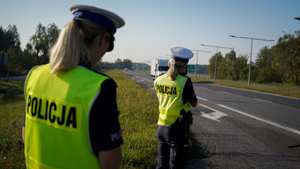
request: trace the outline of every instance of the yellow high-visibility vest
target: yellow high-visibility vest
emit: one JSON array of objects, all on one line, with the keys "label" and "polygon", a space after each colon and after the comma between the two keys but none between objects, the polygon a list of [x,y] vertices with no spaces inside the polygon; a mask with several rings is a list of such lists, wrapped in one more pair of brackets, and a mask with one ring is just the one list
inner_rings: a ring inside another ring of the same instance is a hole
[{"label": "yellow high-visibility vest", "polygon": [[100,88],[104,80],[110,78],[82,67],[77,67],[70,70],[66,73],[61,75],[55,76],[50,73],[50,66],[47,64],[34,68],[28,75],[25,84],[26,109],[25,134],[24,150],[27,168],[39,169],[45,169],[68,168],[72,169],[95,168],[100,168],[97,156],[91,151],[89,136],[89,114],[94,101],[100,92]]},{"label": "yellow high-visibility vest", "polygon": [[168,74],[164,74],[156,79],[154,83],[155,89],[159,102],[159,112],[160,112],[159,116],[158,125],[162,125],[169,126],[176,122],[177,118],[183,116],[179,113],[183,108],[186,112],[190,111],[190,109],[189,102],[183,104],[182,97],[184,86],[186,82],[187,78],[183,76],[179,75],[176,77],[176,80],[172,81]]}]

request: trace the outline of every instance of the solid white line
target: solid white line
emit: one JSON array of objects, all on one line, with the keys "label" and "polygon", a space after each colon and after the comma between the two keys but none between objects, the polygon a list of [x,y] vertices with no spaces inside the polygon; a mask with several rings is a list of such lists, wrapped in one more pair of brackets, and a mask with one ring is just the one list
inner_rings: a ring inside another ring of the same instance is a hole
[{"label": "solid white line", "polygon": [[221,91],[222,93],[231,94],[233,94],[228,92],[223,91]]},{"label": "solid white line", "polygon": [[204,101],[208,101],[209,100],[199,97],[196,98]]},{"label": "solid white line", "polygon": [[208,88],[202,87],[200,88],[206,89]]},{"label": "solid white line", "polygon": [[251,90],[242,89],[238,88],[231,87],[218,85],[214,84],[210,84],[210,85],[219,86],[217,87],[231,88],[237,90],[241,90],[249,92],[262,93],[260,94],[270,95],[282,97],[293,99],[298,100],[300,100],[299,98],[295,98],[287,96],[277,95],[279,94],[274,94],[263,92]]},{"label": "solid white line", "polygon": [[264,99],[253,98],[256,100],[265,102],[269,103],[273,103],[271,101],[263,100]]},{"label": "solid white line", "polygon": [[232,108],[219,104],[218,105],[218,106],[234,111],[238,113],[246,116],[260,121],[274,126],[280,128],[291,132],[296,134],[300,135],[300,131],[297,130],[292,128],[281,125],[271,121],[260,118],[246,113]]}]

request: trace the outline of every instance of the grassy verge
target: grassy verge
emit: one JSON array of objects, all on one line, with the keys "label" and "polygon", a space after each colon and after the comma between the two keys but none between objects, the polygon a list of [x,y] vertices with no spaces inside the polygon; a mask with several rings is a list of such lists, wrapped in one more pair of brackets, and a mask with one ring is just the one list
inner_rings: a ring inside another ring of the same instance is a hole
[{"label": "grassy verge", "polygon": [[135,72],[146,74],[150,74],[151,73],[147,71],[135,70]]},{"label": "grassy verge", "polygon": [[[117,92],[117,100],[120,113],[119,118],[123,135],[124,143],[122,146],[123,157],[121,167],[125,169],[130,168],[155,168],[157,160],[156,150],[157,148],[157,140],[155,136],[157,119],[158,119],[158,101],[148,92],[141,88],[128,77],[119,71],[110,71],[106,73],[116,81],[118,85]],[[24,81],[12,81],[6,82],[0,81],[0,168],[25,168],[24,149],[21,135],[21,131],[25,102],[24,104],[23,87]]]},{"label": "grassy verge", "polygon": [[[263,85],[267,87],[263,87],[251,86],[250,87],[246,85],[237,84],[224,82],[214,82],[214,84],[225,86],[237,88],[249,90],[252,90],[262,92],[268,93],[275,94],[283,96],[293,97],[296,98],[300,98],[300,91],[295,91],[283,90],[272,88],[268,88],[268,86],[277,87],[280,85]],[[281,85],[279,86],[283,86],[281,88],[293,89],[286,86]],[[294,87],[295,89],[297,88],[295,87]]]},{"label": "grassy verge", "polygon": [[24,108],[25,104],[23,94],[23,85],[24,81],[14,81],[6,82],[0,81],[0,168],[25,168],[25,160],[23,152],[23,145],[21,129],[23,120],[23,116]]},{"label": "grassy verge", "polygon": [[158,117],[158,103],[157,99],[153,97],[149,91],[148,92],[143,89],[128,77],[119,71],[111,71],[106,73],[114,79],[115,79],[118,85],[117,92],[117,97],[118,107],[120,111],[119,119],[121,124],[123,138],[125,142],[122,146],[123,155],[122,164],[122,168],[155,168],[157,160],[156,150],[157,148],[157,141],[155,135],[157,125],[156,125]]}]

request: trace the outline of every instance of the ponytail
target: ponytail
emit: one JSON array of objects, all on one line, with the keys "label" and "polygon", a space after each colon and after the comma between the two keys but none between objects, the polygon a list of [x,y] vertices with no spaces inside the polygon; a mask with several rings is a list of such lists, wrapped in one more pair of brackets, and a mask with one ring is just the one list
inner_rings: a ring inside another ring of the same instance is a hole
[{"label": "ponytail", "polygon": [[89,51],[88,46],[92,44],[96,38],[101,37],[103,33],[108,31],[100,25],[93,22],[89,20],[80,18],[76,18],[76,20],[73,20],[64,27],[61,31],[57,41],[50,51],[50,63],[51,73],[55,75],[64,74],[69,70],[75,68],[82,61],[86,63],[90,61],[91,56]]},{"label": "ponytail", "polygon": [[168,64],[169,68],[168,72],[167,72],[170,77],[172,81],[175,80],[176,80],[176,78],[179,73],[177,69],[178,68],[183,66],[187,63],[179,61],[178,61],[172,58],[170,58]]}]

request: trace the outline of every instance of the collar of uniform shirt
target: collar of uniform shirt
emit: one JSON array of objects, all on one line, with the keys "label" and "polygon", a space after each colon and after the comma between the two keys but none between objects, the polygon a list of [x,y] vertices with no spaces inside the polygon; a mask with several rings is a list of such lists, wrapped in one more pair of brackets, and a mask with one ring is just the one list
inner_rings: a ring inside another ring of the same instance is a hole
[{"label": "collar of uniform shirt", "polygon": [[91,69],[91,65],[90,60],[87,64],[85,61],[80,60],[79,64],[77,65],[85,67],[89,69]]}]

